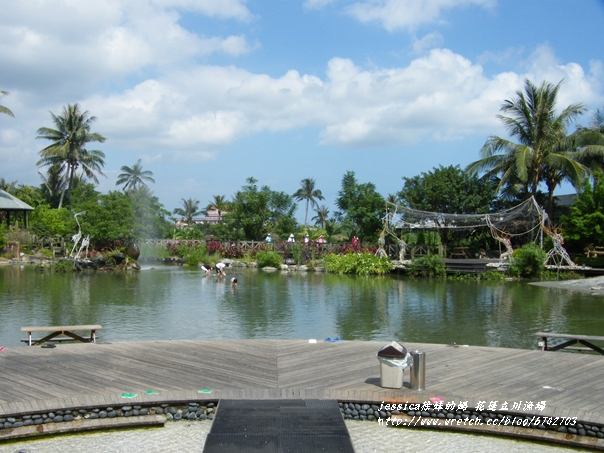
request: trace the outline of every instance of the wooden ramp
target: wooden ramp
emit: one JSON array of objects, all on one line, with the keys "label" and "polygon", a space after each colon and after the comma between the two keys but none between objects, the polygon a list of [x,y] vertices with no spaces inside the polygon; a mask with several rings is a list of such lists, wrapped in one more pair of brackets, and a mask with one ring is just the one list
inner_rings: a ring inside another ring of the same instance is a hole
[{"label": "wooden ramp", "polygon": [[[409,371],[405,372],[403,389],[380,388],[380,366],[375,354],[386,342],[347,341],[342,343],[321,342],[310,344],[305,340],[192,340],[187,341],[156,341],[107,344],[61,344],[51,349],[36,347],[12,347],[0,352],[0,416],[28,412],[122,404],[146,404],[165,401],[213,401],[221,399],[312,399],[362,402],[400,401],[421,402],[437,398],[474,407],[480,402],[496,404],[498,408],[504,403],[532,404],[532,412],[540,415],[574,417],[594,423],[604,423],[604,382],[601,378],[604,367],[604,356],[571,353],[480,347],[453,347],[435,344],[402,343],[410,350],[426,351],[426,391],[419,392],[409,389]],[[538,412],[534,407],[535,402],[545,402],[544,410]],[[125,401],[123,393],[138,395]]]},{"label": "wooden ramp", "polygon": [[216,416],[204,447],[204,453],[213,453],[234,452],[245,453],[249,452],[278,453],[294,452],[303,453],[327,452],[336,453],[355,453],[337,401],[333,400],[228,400],[224,399],[220,401]]}]

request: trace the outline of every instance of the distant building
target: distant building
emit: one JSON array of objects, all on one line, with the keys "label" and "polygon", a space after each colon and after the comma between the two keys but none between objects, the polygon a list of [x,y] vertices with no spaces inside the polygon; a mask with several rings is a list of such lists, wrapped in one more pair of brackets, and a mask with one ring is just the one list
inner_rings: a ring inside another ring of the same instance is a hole
[{"label": "distant building", "polygon": [[205,217],[201,219],[201,223],[213,224],[217,224],[221,222],[226,212],[224,211],[219,212],[217,209],[211,209],[207,211],[207,215]]},{"label": "distant building", "polygon": [[[200,218],[192,218],[194,224],[217,224],[222,222],[223,218],[226,213],[225,211],[220,212],[219,216],[219,211],[215,209],[207,210],[207,216]],[[187,223],[183,220],[176,221],[175,227],[180,229],[188,227]]]}]

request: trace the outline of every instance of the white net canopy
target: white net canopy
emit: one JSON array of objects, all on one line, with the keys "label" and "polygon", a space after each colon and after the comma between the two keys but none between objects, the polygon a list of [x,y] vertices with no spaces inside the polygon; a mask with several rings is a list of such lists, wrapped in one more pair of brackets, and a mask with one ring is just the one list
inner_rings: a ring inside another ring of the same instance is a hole
[{"label": "white net canopy", "polygon": [[472,230],[483,227],[490,228],[494,234],[498,233],[513,236],[534,234],[536,239],[541,234],[547,215],[543,209],[538,204],[533,197],[510,209],[484,214],[457,214],[439,213],[412,209],[403,205],[388,203],[387,228],[392,235],[398,231],[455,229],[461,230],[465,229]]}]

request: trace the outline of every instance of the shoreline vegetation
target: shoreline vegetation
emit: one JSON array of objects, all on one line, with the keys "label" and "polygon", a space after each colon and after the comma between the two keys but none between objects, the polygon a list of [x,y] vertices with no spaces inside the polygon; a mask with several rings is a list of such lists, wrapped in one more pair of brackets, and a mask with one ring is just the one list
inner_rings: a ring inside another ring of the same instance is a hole
[{"label": "shoreline vegetation", "polygon": [[307,250],[308,260],[290,250],[287,254],[271,250],[248,251],[238,258],[225,258],[214,245],[199,243],[194,244],[189,241],[175,241],[166,247],[141,246],[143,253],[138,261],[128,256],[124,249],[119,248],[109,251],[95,253],[93,257],[82,259],[60,257],[54,259],[47,251],[28,254],[21,253],[18,258],[0,257],[0,265],[23,264],[34,266],[38,272],[50,271],[60,273],[82,271],[111,271],[142,270],[139,261],[145,265],[151,264],[174,265],[190,267],[212,266],[220,261],[232,267],[260,269],[267,272],[305,272],[309,271],[359,275],[363,276],[374,275],[402,274],[412,278],[443,278],[459,281],[510,281],[525,280],[537,285],[579,291],[594,294],[603,294],[604,277],[596,277],[586,278],[571,269],[566,269],[562,272],[547,270],[542,265],[544,252],[534,247],[525,247],[530,251],[523,254],[530,257],[527,263],[513,259],[505,265],[485,272],[451,272],[447,273],[444,260],[436,255],[429,255],[410,260],[400,261],[377,255],[366,249],[358,252],[350,250],[340,254],[330,253],[324,255],[310,256],[312,251]]}]

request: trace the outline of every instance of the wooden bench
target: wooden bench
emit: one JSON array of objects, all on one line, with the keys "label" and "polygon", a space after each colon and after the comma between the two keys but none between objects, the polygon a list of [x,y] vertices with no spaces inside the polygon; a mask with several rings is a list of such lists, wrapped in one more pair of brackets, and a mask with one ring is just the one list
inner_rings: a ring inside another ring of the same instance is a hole
[{"label": "wooden bench", "polygon": [[[50,341],[54,342],[77,341],[88,343],[96,343],[96,331],[102,330],[102,325],[75,325],[73,326],[35,326],[21,327],[21,332],[27,332],[28,336],[27,340],[22,340],[20,341],[25,342],[30,346],[35,346]],[[32,333],[39,332],[50,333],[41,339],[32,339]],[[76,331],[90,331],[90,337],[83,337],[73,332]],[[63,335],[63,337],[56,338],[60,335]]]},{"label": "wooden bench", "polygon": [[[539,344],[542,348],[543,351],[554,351],[564,349],[580,351],[594,351],[604,355],[604,349],[593,344],[592,341],[600,342],[604,342],[604,336],[592,336],[582,335],[562,334],[542,332],[535,333],[535,335],[541,338]],[[548,338],[567,340],[555,345],[548,345]],[[585,347],[569,347],[575,344],[581,344]]]},{"label": "wooden bench", "polygon": [[588,247],[586,254],[587,258],[596,258],[601,255],[604,255],[604,247],[602,246],[594,246],[596,247],[591,246],[593,247]]},{"label": "wooden bench", "polygon": [[450,257],[453,258],[457,258],[468,259],[470,258],[469,251],[468,247],[455,247],[453,249]]}]

